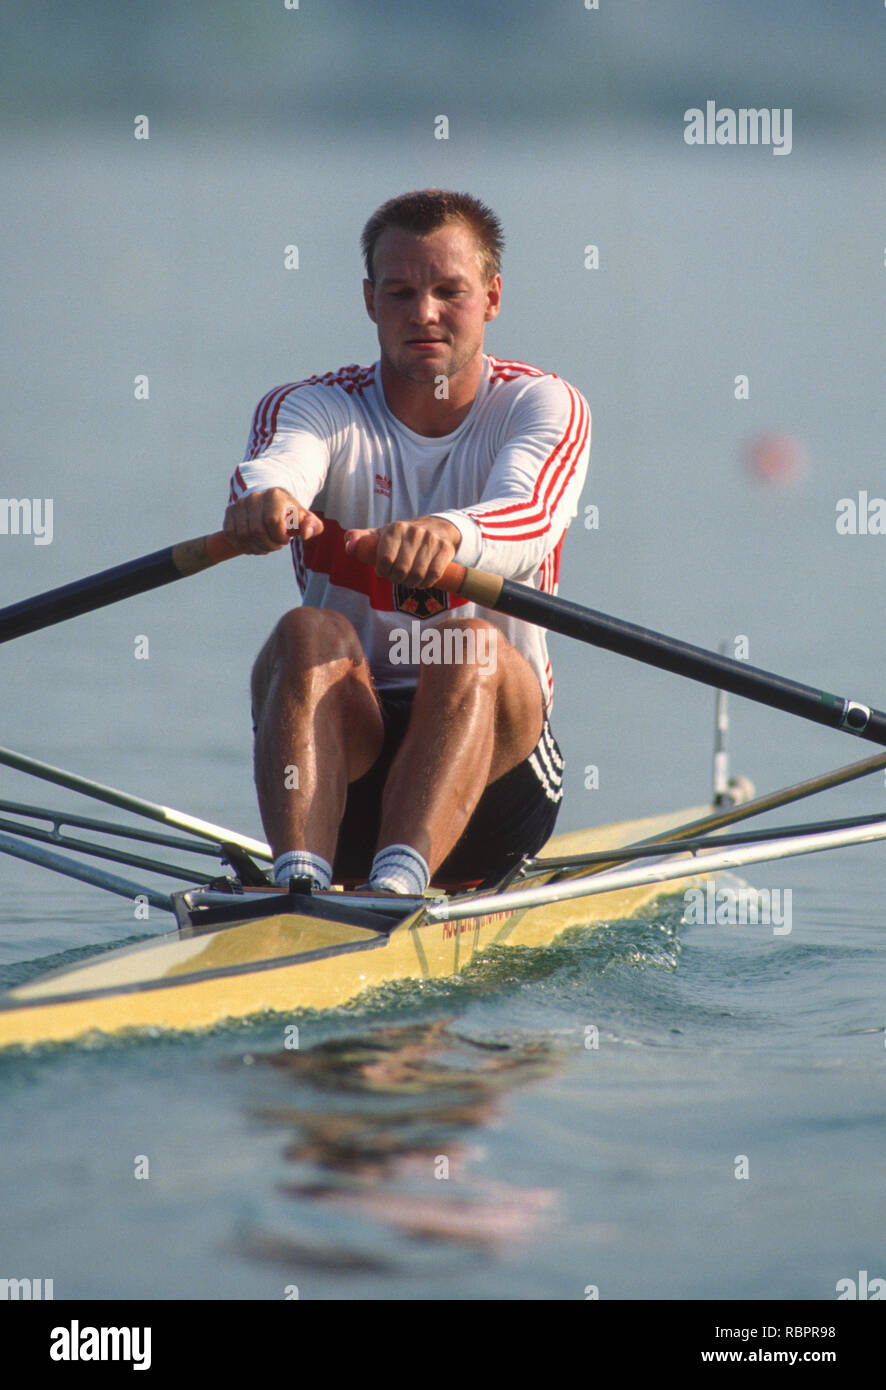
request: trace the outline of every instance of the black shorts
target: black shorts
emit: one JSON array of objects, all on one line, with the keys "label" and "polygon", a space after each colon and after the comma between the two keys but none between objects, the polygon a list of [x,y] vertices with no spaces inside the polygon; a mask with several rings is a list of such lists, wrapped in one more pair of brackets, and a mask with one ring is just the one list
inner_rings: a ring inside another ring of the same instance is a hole
[{"label": "black shorts", "polygon": [[[432,880],[442,886],[479,882],[487,884],[498,882],[523,856],[536,854],[552,834],[562,799],[563,758],[545,719],[539,743],[530,757],[486,788],[463,834]],[[384,722],[384,741],[381,753],[369,772],[349,786],[345,812],[341,826],[333,873],[334,882],[366,882],[378,843],[383,788],[392,762],[408,727],[414,691],[378,694]]]}]

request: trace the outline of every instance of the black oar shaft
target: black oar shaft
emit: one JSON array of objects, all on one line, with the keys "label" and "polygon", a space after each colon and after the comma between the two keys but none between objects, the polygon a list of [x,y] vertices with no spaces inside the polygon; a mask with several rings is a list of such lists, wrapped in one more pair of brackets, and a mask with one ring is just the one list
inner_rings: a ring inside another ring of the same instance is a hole
[{"label": "black oar shaft", "polygon": [[170,547],[150,556],[123,564],[90,578],[73,582],[41,595],[10,606],[0,612],[0,642],[7,641],[169,582],[180,577],[172,566]]},{"label": "black oar shaft", "polygon": [[193,574],[234,554],[220,533],[174,545],[12,605],[0,611],[0,643],[38,630]]},{"label": "black oar shaft", "polygon": [[[493,605],[495,610],[568,636],[827,726],[848,732],[880,745],[886,745],[886,714],[854,701],[789,680],[739,661],[611,617],[560,598],[544,594],[516,582],[505,580]],[[470,577],[461,592],[468,598],[470,594]]]}]

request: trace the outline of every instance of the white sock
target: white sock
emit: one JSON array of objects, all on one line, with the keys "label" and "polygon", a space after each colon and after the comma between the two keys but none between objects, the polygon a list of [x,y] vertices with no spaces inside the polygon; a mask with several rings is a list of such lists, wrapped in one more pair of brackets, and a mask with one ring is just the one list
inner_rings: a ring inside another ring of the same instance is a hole
[{"label": "white sock", "polygon": [[370,886],[373,890],[408,895],[421,895],[430,882],[430,872],[427,862],[414,848],[406,844],[393,844],[382,849],[375,855],[370,874]]},{"label": "white sock", "polygon": [[332,872],[330,864],[323,858],[303,850],[293,850],[282,853],[274,862],[274,882],[287,889],[292,878],[309,878],[316,889],[327,889],[331,886]]}]

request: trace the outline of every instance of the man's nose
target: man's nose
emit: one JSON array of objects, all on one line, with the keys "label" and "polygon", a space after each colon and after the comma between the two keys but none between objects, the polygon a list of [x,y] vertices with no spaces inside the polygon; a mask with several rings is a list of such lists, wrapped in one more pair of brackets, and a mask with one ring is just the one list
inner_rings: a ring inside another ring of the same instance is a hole
[{"label": "man's nose", "polygon": [[413,299],[411,315],[412,320],[418,323],[426,323],[434,320],[437,313],[436,301],[431,293],[423,292],[418,292]]}]

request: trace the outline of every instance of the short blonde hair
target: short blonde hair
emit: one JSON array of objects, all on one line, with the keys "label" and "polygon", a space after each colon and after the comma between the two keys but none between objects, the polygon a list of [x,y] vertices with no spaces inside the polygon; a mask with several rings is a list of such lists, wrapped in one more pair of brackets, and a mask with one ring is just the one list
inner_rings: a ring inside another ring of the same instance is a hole
[{"label": "short blonde hair", "polygon": [[375,283],[374,252],[378,239],[386,228],[394,227],[424,235],[437,230],[449,222],[461,222],[469,228],[476,238],[481,272],[487,281],[499,272],[504,239],[500,221],[490,208],[471,195],[432,188],[405,193],[387,201],[374,212],[363,229],[361,243],[368,281]]}]

